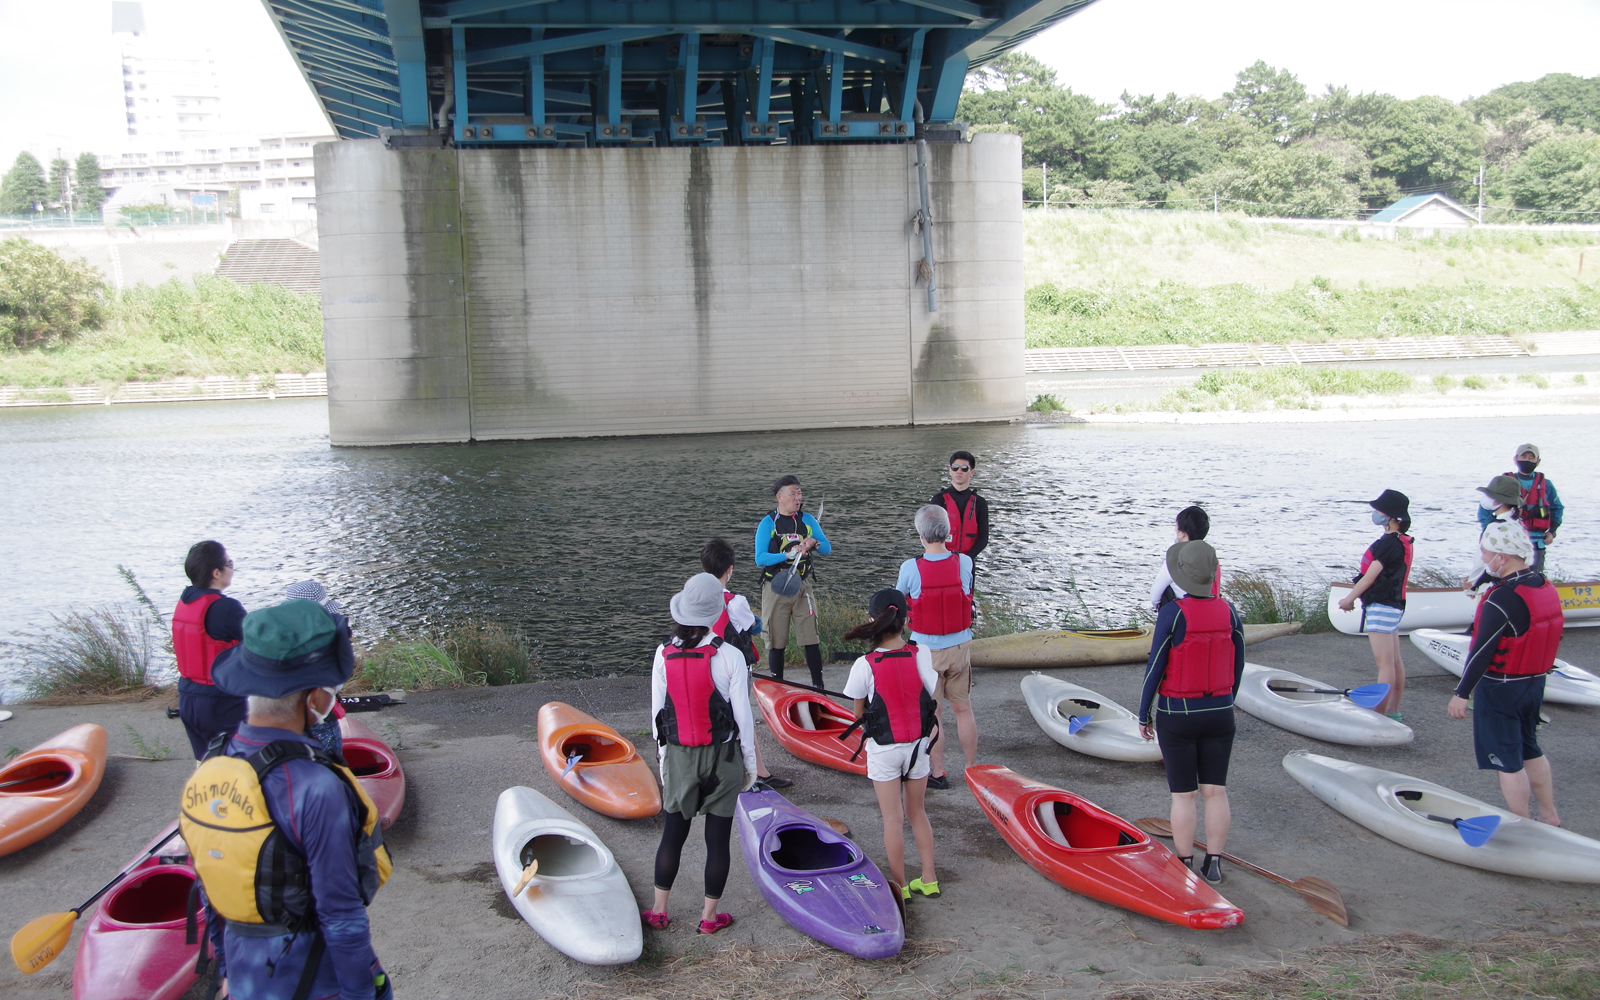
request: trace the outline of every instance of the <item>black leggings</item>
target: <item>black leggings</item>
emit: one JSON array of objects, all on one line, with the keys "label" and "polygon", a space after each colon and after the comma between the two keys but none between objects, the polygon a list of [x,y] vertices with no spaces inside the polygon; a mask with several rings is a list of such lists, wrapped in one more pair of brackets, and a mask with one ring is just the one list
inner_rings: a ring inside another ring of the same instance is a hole
[{"label": "black leggings", "polygon": [[1235,732],[1234,712],[1230,709],[1189,714],[1155,713],[1155,726],[1158,742],[1163,755],[1170,793],[1185,793],[1197,791],[1199,784],[1225,786]]},{"label": "black leggings", "polygon": [[[730,869],[730,843],[733,818],[707,814],[705,818],[705,836],[707,852],[705,871],[705,897],[712,899],[721,899]],[[693,819],[680,813],[664,812],[664,824],[662,838],[656,855],[654,885],[665,892],[671,889],[678,872],[682,850],[690,831]]]},{"label": "black leggings", "polygon": [[[819,643],[803,646],[803,651],[810,674],[813,686],[820,689],[823,685],[821,649]],[[769,668],[775,677],[782,679],[784,675],[785,649],[774,649],[769,651]]]}]

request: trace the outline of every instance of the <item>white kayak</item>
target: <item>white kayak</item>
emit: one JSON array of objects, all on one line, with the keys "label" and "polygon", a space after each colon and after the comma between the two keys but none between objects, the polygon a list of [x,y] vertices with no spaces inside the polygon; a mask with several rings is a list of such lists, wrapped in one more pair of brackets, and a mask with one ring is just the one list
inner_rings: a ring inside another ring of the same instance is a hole
[{"label": "white kayak", "polygon": [[493,832],[494,862],[504,890],[510,896],[532,860],[539,861],[537,872],[521,893],[511,897],[513,905],[529,925],[552,946],[573,959],[591,965],[615,965],[633,961],[641,955],[643,940],[639,908],[625,877],[611,853],[593,831],[553,801],[533,789],[519,786],[503,790],[497,803]]},{"label": "white kayak", "polygon": [[[1600,676],[1557,658],[1554,669],[1546,678],[1544,701],[1548,702],[1587,706],[1600,706]],[[1470,635],[1426,629],[1411,634],[1411,642],[1432,661],[1458,677],[1462,675],[1471,640]]]},{"label": "white kayak", "polygon": [[1333,743],[1366,746],[1388,746],[1412,742],[1415,734],[1409,727],[1374,710],[1361,707],[1342,694],[1317,694],[1313,690],[1335,690],[1339,687],[1282,669],[1247,663],[1235,703],[1237,707],[1262,720],[1289,731]]},{"label": "white kayak", "polygon": [[[1403,846],[1451,862],[1507,874],[1558,881],[1600,883],[1600,841],[1519,816],[1444,787],[1406,775],[1297,750],[1284,758],[1283,765],[1292,777],[1326,803],[1359,824]],[[1450,819],[1498,816],[1499,826],[1483,846],[1470,847],[1452,825],[1425,818],[1427,813]]]},{"label": "white kayak", "polygon": [[[1456,629],[1470,627],[1476,611],[1478,596],[1460,588],[1429,588],[1407,587],[1406,605],[1400,624],[1400,633],[1410,633],[1420,629]],[[1593,581],[1557,585],[1567,627],[1600,626],[1600,582]],[[1335,581],[1330,588],[1327,604],[1329,619],[1336,629],[1346,634],[1361,634],[1361,605],[1359,600],[1351,612],[1339,610],[1338,602],[1347,596],[1353,584]]]},{"label": "white kayak", "polygon": [[[1028,708],[1042,730],[1061,745],[1085,754],[1119,761],[1157,761],[1163,756],[1158,745],[1141,737],[1135,713],[1087,688],[1035,672],[1021,679],[1021,690]],[[1075,733],[1071,732],[1071,720],[1074,716],[1091,718]]]}]

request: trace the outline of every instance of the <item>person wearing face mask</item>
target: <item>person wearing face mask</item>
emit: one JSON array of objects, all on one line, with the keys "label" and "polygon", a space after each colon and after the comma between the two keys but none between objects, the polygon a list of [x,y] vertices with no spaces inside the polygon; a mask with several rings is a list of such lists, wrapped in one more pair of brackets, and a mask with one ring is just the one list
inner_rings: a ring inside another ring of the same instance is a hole
[{"label": "person wearing face mask", "polygon": [[1357,600],[1362,601],[1362,631],[1368,634],[1378,671],[1378,682],[1388,684],[1391,690],[1377,709],[1397,721],[1403,721],[1399,708],[1405,685],[1404,665],[1401,657],[1398,633],[1406,602],[1406,589],[1413,558],[1413,540],[1408,533],[1411,525],[1408,496],[1387,488],[1370,505],[1372,522],[1384,529],[1383,535],[1369,547],[1364,555],[1351,592],[1338,603],[1341,610],[1352,611]]},{"label": "person wearing face mask", "polygon": [[[1175,543],[1204,540],[1209,532],[1209,518],[1204,509],[1195,504],[1180,511],[1176,518]],[[1187,595],[1177,588],[1163,558],[1151,585],[1150,600],[1152,610],[1158,612],[1168,604]],[[1211,583],[1210,597],[1220,596],[1220,568]]]},{"label": "person wearing face mask", "polygon": [[[1483,530],[1493,523],[1504,522],[1518,523],[1518,508],[1521,502],[1521,491],[1517,480],[1513,476],[1503,475],[1493,477],[1487,487],[1477,488],[1482,495],[1480,499],[1479,517]],[[1463,581],[1464,590],[1476,590],[1493,580],[1481,557],[1481,548],[1475,548],[1471,568]],[[1488,519],[1483,518],[1487,512]]]},{"label": "person wearing face mask", "polygon": [[[241,643],[219,656],[211,671],[217,686],[248,701],[248,715],[230,740],[218,740],[185,789],[179,819],[205,893],[210,941],[230,996],[239,1000],[291,1000],[298,997],[392,998],[393,986],[374,953],[366,908],[392,868],[373,803],[343,762],[326,754],[306,730],[330,718],[338,691],[355,669],[348,620],[311,600],[291,600],[246,615]],[[225,800],[215,796],[218,788],[232,789]]]},{"label": "person wearing face mask", "polygon": [[1536,738],[1547,673],[1553,668],[1564,629],[1561,601],[1554,585],[1529,565],[1536,553],[1527,533],[1514,523],[1501,521],[1486,526],[1481,539],[1481,557],[1495,581],[1475,615],[1471,644],[1461,680],[1446,708],[1450,719],[1464,720],[1472,697],[1474,744],[1480,770],[1498,770],[1501,790],[1510,811],[1531,819],[1530,800],[1537,799],[1540,821],[1560,826],[1554,799],[1552,769]]},{"label": "person wearing face mask", "polygon": [[[772,490],[776,506],[759,524],[755,536],[755,561],[762,571],[762,617],[771,673],[779,679],[784,677],[785,651],[792,627],[802,647],[813,685],[821,689],[823,685],[821,649],[812,584],[814,556],[831,554],[831,544],[815,517],[802,511],[803,495],[798,477],[786,474],[774,482]],[[791,565],[803,583],[798,592],[785,595],[773,591],[772,582],[779,573]]]},{"label": "person wearing face mask", "polygon": [[[1535,550],[1531,566],[1543,574],[1547,548],[1554,540],[1563,519],[1564,507],[1554,486],[1543,474],[1535,471],[1542,460],[1539,448],[1530,442],[1518,446],[1514,454],[1516,470],[1505,474],[1516,480],[1521,494],[1518,505],[1518,518],[1527,532]],[[1480,524],[1487,526],[1494,518],[1490,512],[1480,508],[1478,515]]]},{"label": "person wearing face mask", "polygon": [[950,521],[951,533],[949,548],[951,552],[966,555],[974,561],[987,546],[989,538],[989,512],[987,502],[971,485],[977,462],[971,452],[960,450],[951,454],[948,464],[950,487],[933,496],[928,503],[944,508]]}]

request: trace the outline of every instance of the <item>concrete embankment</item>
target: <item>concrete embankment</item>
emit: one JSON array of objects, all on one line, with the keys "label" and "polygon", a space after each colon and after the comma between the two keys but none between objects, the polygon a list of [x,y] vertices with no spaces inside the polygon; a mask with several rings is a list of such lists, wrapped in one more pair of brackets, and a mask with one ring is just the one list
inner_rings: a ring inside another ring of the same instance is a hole
[{"label": "concrete embankment", "polygon": [[[1226,968],[1292,962],[1298,950],[1374,934],[1412,932],[1461,939],[1570,917],[1591,905],[1594,887],[1519,879],[1457,866],[1409,851],[1344,819],[1298,786],[1280,767],[1285,752],[1304,747],[1433,780],[1492,803],[1500,801],[1495,778],[1473,766],[1470,723],[1447,720],[1444,707],[1455,681],[1404,643],[1411,679],[1403,709],[1418,741],[1392,750],[1336,747],[1284,732],[1242,713],[1229,783],[1235,819],[1228,850],[1289,877],[1320,875],[1340,889],[1353,919],[1346,930],[1315,914],[1291,891],[1232,868],[1221,891],[1248,914],[1244,926],[1230,931],[1191,931],[1143,918],[1067,892],[1041,878],[1005,847],[964,787],[928,794],[945,897],[911,905],[908,937],[949,948],[915,970],[922,983],[935,984],[982,967],[1050,975],[1057,996],[1090,995],[1110,984],[1212,975]],[[397,873],[370,909],[377,948],[405,996],[492,999],[609,991],[618,973],[574,965],[544,944],[511,910],[494,876],[489,836],[496,794],[507,785],[527,784],[555,798],[592,826],[614,851],[642,904],[648,900],[660,820],[620,822],[586,811],[558,791],[539,763],[533,725],[544,701],[565,700],[636,737],[648,754],[648,678],[628,677],[413,695],[407,705],[365,718],[396,743],[409,779],[408,804],[390,835]],[[80,816],[44,842],[0,860],[10,925],[79,903],[170,818],[190,765],[180,750],[166,762],[115,758],[100,791]],[[1159,765],[1115,763],[1077,755],[1049,741],[1033,722],[1017,690],[1022,671],[980,671],[973,699],[982,734],[980,758],[1076,791],[1129,819],[1167,815],[1168,797]],[[787,951],[804,941],[758,898],[737,855],[723,906],[738,919],[731,931],[707,940],[692,933],[704,854],[698,834],[691,838],[674,899],[674,927],[647,935],[647,954],[656,961],[694,948]],[[1553,762],[1564,826],[1587,835],[1600,835],[1600,713],[1550,704],[1541,739]],[[883,862],[877,806],[866,780],[796,762],[761,728],[762,749],[774,772],[795,778],[790,798],[818,814],[842,818],[876,861]],[[181,748],[184,735],[155,703],[52,708],[13,706],[17,717],[0,727],[0,742],[26,748],[74,723],[92,721],[107,726],[113,750],[132,752],[126,726]],[[1251,661],[1282,666],[1343,687],[1373,680],[1368,642],[1335,633],[1274,640],[1251,648]],[[1052,672],[1136,706],[1140,669],[1129,665]],[[71,954],[33,978],[0,971],[0,990],[19,997],[67,995]],[[1600,662],[1600,628],[1568,631],[1562,656],[1587,667]],[[630,978],[625,996],[650,996],[649,986]],[[842,685],[846,666],[829,667],[829,686]]]}]

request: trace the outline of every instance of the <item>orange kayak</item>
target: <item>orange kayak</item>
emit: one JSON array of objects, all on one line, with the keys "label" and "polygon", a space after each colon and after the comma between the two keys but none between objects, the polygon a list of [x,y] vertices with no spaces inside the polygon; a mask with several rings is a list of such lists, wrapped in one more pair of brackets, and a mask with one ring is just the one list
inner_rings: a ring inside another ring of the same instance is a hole
[{"label": "orange kayak", "polygon": [[537,721],[540,747],[544,765],[560,787],[579,802],[596,811],[620,819],[647,818],[661,813],[662,800],[652,767],[636,752],[635,747],[615,730],[565,703],[551,702],[541,706]]},{"label": "orange kayak", "polygon": [[362,722],[347,715],[339,720],[344,759],[371,799],[379,814],[382,829],[387,830],[396,820],[403,807],[406,789],[406,779],[396,754],[377,734]]},{"label": "orange kayak", "polygon": [[1023,860],[1053,882],[1078,893],[1161,920],[1196,929],[1215,929],[1239,926],[1245,914],[1222,897],[1167,849],[1121,818],[1070,792],[1026,778],[1001,765],[972,766],[965,771],[967,783],[994,827]]},{"label": "orange kayak", "polygon": [[[855,774],[866,775],[866,757],[864,751],[852,760],[852,756],[860,745],[859,730],[847,740],[839,740],[839,735],[855,721],[855,717],[829,697],[757,676],[754,685],[757,704],[774,737],[794,756],[809,762]],[[802,721],[802,713],[808,713],[815,728],[807,728]]]},{"label": "orange kayak", "polygon": [[106,767],[106,732],[100,725],[84,724],[69,729],[16,758],[0,770],[0,855],[10,854],[36,842],[62,826],[82,808],[99,787]]}]

